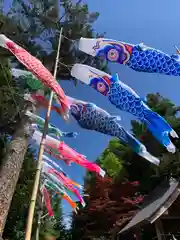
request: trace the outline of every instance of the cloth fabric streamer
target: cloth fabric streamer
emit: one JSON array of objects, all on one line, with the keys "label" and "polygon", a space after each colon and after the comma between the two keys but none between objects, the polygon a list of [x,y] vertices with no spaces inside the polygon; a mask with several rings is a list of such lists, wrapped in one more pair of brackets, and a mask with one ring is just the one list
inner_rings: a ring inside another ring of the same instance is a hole
[{"label": "cloth fabric streamer", "polygon": [[[62,137],[76,137],[77,135],[77,133],[75,132],[62,132],[60,129],[55,126],[51,124],[48,124],[48,134],[56,137],[59,139]],[[33,121],[37,123],[38,124],[32,124],[33,127],[41,131],[42,133],[44,129],[45,120],[42,118],[36,115],[29,111],[25,111],[27,112],[25,114],[30,117]]]},{"label": "cloth fabric streamer", "polygon": [[41,192],[44,199],[45,205],[47,209],[48,213],[48,214],[51,218],[54,214],[52,209],[51,204],[50,196],[45,186],[43,185],[41,189]]},{"label": "cloth fabric streamer", "polygon": [[[69,163],[73,162],[83,167],[88,169],[89,171],[93,171],[100,175],[100,176],[104,177],[105,173],[105,171],[100,168],[97,164],[89,162],[83,155],[77,152],[73,149],[71,148],[63,142],[53,138],[47,135],[46,137],[45,144],[45,150],[48,154],[52,152],[52,156],[56,157],[58,159],[63,160],[67,163]],[[36,130],[35,129],[33,136],[32,135],[32,140],[38,145],[39,145],[42,137],[42,133]]]},{"label": "cloth fabric streamer", "polygon": [[61,198],[68,202],[72,208],[75,213],[77,213],[78,208],[77,205],[64,190],[58,187],[58,185],[50,181],[46,180],[45,181],[44,183],[47,188],[50,189],[57,195]]},{"label": "cloth fabric streamer", "polygon": [[67,100],[63,90],[56,80],[52,75],[44,66],[41,61],[36,58],[24,49],[2,34],[0,34],[0,46],[9,50],[18,60],[20,62],[38,79],[49,88],[57,95],[59,102],[62,108],[62,112],[65,119],[68,119],[68,112],[69,108]]},{"label": "cloth fabric streamer", "polygon": [[50,175],[52,174],[54,178],[54,176],[59,180],[59,184],[64,188],[74,194],[78,198],[84,208],[85,204],[85,203],[83,199],[77,190],[77,188],[76,190],[70,182],[69,179],[64,176],[61,172],[59,172],[48,164],[49,163],[44,162],[43,165],[43,171],[47,173],[46,174]]},{"label": "cloth fabric streamer", "polygon": [[71,184],[77,187],[82,190],[83,188],[83,186],[77,183],[71,179],[69,177],[57,163],[56,163],[47,156],[44,154],[43,155],[43,161],[49,163],[53,165],[52,167],[58,170],[58,172],[62,173],[66,179],[66,181],[67,181]]},{"label": "cloth fabric streamer", "polygon": [[100,57],[104,59],[109,62],[114,62],[126,65],[135,71],[153,73],[157,73],[174,76],[180,76],[180,59],[179,50],[177,50],[176,54],[171,55],[171,56],[157,49],[146,46],[144,43],[136,44],[137,45],[114,40],[110,39],[100,38],[95,39],[81,38],[79,42],[79,49],[84,52],[90,55]]},{"label": "cloth fabric streamer", "polygon": [[92,87],[103,95],[108,97],[109,101],[119,109],[128,112],[137,117],[140,121],[146,125],[148,129],[159,142],[166,147],[168,151],[173,153],[177,150],[174,145],[169,138],[169,134],[174,138],[178,138],[178,135],[176,133],[167,122],[167,121],[158,114],[152,111],[142,99],[137,95],[135,91],[125,84],[119,80],[118,75],[112,76],[104,72],[89,66],[81,64],[75,64],[71,71],[72,76],[75,77],[88,85]]},{"label": "cloth fabric streamer", "polygon": [[[48,106],[48,101],[42,94],[38,93],[28,93],[24,94],[24,99],[31,102],[35,105],[39,107],[46,108],[47,110]],[[52,110],[57,112],[61,117],[62,115],[63,114],[61,109],[53,104],[51,107]]]},{"label": "cloth fabric streamer", "polygon": [[76,120],[81,127],[85,129],[92,130],[108,135],[116,137],[120,139],[123,143],[127,144],[139,155],[156,165],[159,165],[159,159],[153,156],[147,151],[145,146],[141,143],[132,135],[126,131],[125,130],[118,122],[119,119],[120,121],[120,116],[111,116],[109,113],[95,105],[95,104],[75,99],[76,98],[69,97],[67,96],[70,106],[70,112],[72,115]]},{"label": "cloth fabric streamer", "polygon": [[22,86],[23,84],[24,89],[28,88],[29,89],[32,91],[45,90],[45,86],[42,83],[42,82],[37,79],[32,73],[28,71],[15,68],[12,68],[11,71],[12,77],[13,75],[16,79],[17,77],[19,82]]},{"label": "cloth fabric streamer", "polygon": [[66,177],[67,175],[59,165],[54,161],[44,154],[43,155],[43,162],[46,162],[50,164],[53,168],[58,169],[58,171],[61,171]]}]

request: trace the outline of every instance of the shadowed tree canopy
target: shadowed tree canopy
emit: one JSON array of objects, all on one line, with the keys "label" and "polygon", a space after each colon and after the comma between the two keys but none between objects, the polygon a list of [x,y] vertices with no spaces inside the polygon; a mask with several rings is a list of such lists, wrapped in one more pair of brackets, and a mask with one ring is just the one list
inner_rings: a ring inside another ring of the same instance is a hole
[{"label": "shadowed tree canopy", "polygon": [[[60,28],[63,27],[63,37],[61,51],[59,62],[60,69],[58,69],[57,78],[64,79],[71,79],[70,72],[69,70],[74,63],[79,62],[84,62],[82,63],[93,65],[98,68],[102,69],[102,60],[89,56],[84,53],[77,50],[77,45],[79,37],[95,37],[99,35],[93,30],[92,25],[97,19],[100,13],[95,12],[89,12],[87,4],[82,3],[82,1],[75,1],[67,0],[57,1],[51,0],[41,1],[39,0],[35,1],[13,0],[12,6],[7,15],[2,14],[0,18],[1,24],[1,32],[5,34],[13,40],[29,51],[35,56],[39,58],[50,71],[53,71],[55,57],[56,57],[57,44],[59,35]],[[2,54],[4,54],[4,50],[2,50]]]},{"label": "shadowed tree canopy", "polygon": [[3,134],[11,134],[13,130],[13,124],[18,122],[17,121],[18,117],[21,107],[23,106],[21,102],[21,98],[19,97],[18,93],[20,94],[19,90],[15,83],[12,79],[9,69],[9,65],[7,59],[5,58],[1,58],[0,63],[0,80],[1,78],[0,85],[0,133]]}]

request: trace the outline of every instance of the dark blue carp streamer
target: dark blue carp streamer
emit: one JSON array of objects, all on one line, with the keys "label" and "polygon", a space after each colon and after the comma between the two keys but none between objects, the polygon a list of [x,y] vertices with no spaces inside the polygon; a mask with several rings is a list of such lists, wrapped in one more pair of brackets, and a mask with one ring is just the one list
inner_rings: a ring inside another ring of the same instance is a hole
[{"label": "dark blue carp streamer", "polygon": [[112,76],[106,73],[99,70],[86,65],[80,64],[75,64],[72,69],[71,74],[75,77],[89,85],[105,96],[107,96],[110,102],[114,105],[120,110],[128,112],[137,117],[140,121],[146,125],[149,130],[158,141],[166,147],[168,151],[173,153],[176,151],[175,147],[169,137],[169,133],[173,138],[178,137],[176,133],[167,122],[167,121],[155,112],[153,112],[137,94],[128,86],[123,83],[119,80],[118,75]]},{"label": "dark blue carp streamer", "polygon": [[159,160],[153,156],[148,152],[147,151],[145,146],[139,142],[136,138],[126,131],[124,129],[117,121],[121,118],[117,116],[111,116],[109,113],[98,107],[94,104],[93,103],[89,103],[69,97],[67,97],[69,101],[70,105],[70,111],[71,115],[75,118],[78,123],[82,128],[96,131],[101,133],[119,138],[122,142],[127,144],[139,155],[151,162],[157,165],[159,164]]},{"label": "dark blue carp streamer", "polygon": [[175,76],[180,76],[180,57],[179,53],[171,55],[171,56],[157,49],[153,48],[147,46],[142,43],[136,45],[123,42],[109,39],[105,39],[101,38],[97,39],[91,39],[81,38],[79,42],[79,49],[93,56],[101,57],[105,59],[110,62],[114,62],[126,65],[132,69],[141,72],[158,73]]}]

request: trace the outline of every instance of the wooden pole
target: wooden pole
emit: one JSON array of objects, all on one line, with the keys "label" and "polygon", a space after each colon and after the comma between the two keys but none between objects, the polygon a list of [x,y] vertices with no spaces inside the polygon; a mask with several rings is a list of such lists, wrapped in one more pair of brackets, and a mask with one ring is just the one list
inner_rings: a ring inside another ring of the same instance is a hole
[{"label": "wooden pole", "polygon": [[[25,240],[31,240],[32,227],[34,215],[35,208],[37,196],[39,185],[41,171],[43,159],[44,148],[45,142],[48,126],[49,119],[50,117],[52,102],[54,94],[52,90],[51,92],[48,105],[48,109],[47,109],[45,121],[43,133],[40,145],[38,156],[38,162],[36,170],[35,180],[34,184],[33,189],[30,206],[29,209],[27,223],[25,238]],[[60,48],[61,46],[62,33],[63,29],[61,27],[59,38],[58,48],[57,53],[53,76],[56,78],[58,64]]]},{"label": "wooden pole", "polygon": [[166,238],[164,234],[163,226],[161,220],[159,219],[157,219],[154,223],[156,231],[157,237],[158,240],[165,240]]}]

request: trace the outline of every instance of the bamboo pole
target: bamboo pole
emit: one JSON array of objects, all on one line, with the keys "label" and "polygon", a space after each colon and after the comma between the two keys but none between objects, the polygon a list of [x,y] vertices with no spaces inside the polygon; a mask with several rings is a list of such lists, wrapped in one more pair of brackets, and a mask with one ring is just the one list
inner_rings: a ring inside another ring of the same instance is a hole
[{"label": "bamboo pole", "polygon": [[[34,184],[33,189],[30,206],[29,209],[27,223],[25,238],[25,240],[29,240],[31,239],[32,227],[34,214],[37,196],[39,185],[41,171],[43,159],[44,148],[45,142],[48,126],[49,119],[50,117],[52,102],[54,94],[52,90],[51,92],[48,105],[48,109],[47,109],[45,121],[43,133],[40,145],[38,156],[38,162],[36,170],[36,174]],[[56,77],[58,64],[60,48],[61,46],[62,33],[63,29],[61,28],[59,37],[59,41],[58,46],[56,60],[54,69],[54,73],[53,75],[55,79]]]}]

